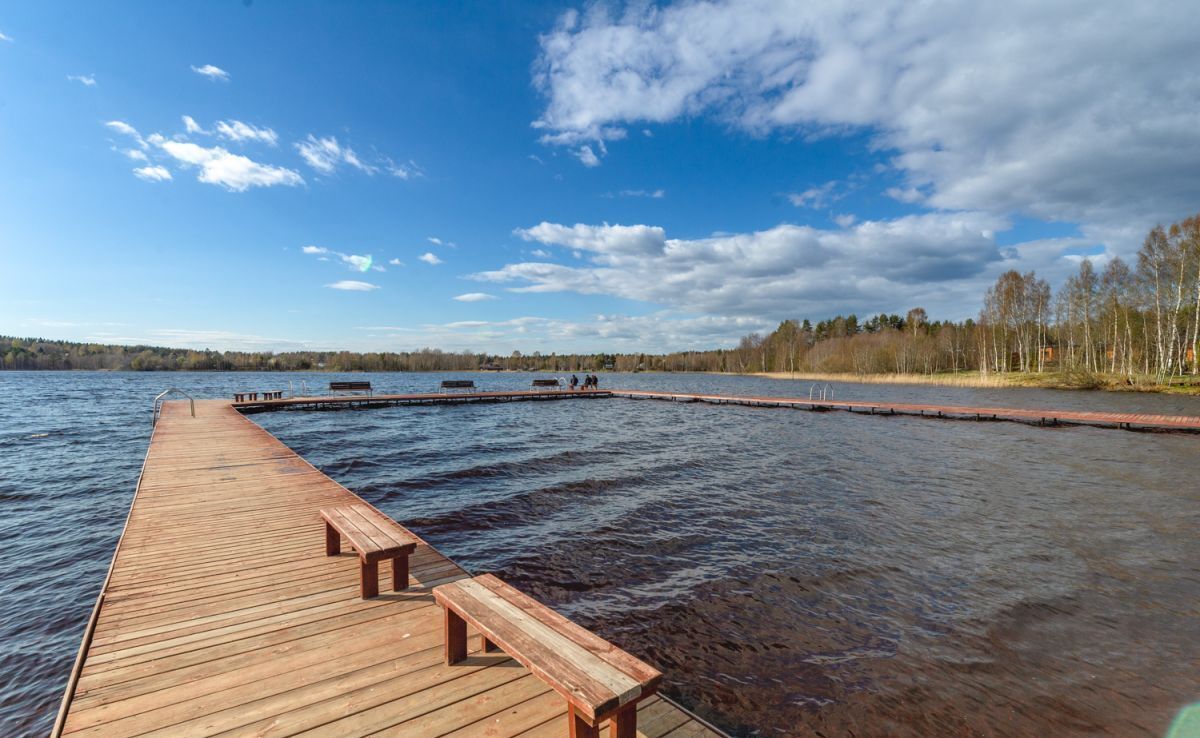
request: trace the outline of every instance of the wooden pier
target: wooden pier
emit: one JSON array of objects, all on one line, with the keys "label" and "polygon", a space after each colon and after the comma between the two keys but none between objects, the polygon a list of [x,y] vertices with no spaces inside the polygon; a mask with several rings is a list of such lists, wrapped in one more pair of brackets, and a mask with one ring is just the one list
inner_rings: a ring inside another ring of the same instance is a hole
[{"label": "wooden pier", "polygon": [[[479,736],[548,738],[566,735],[565,700],[523,667],[502,654],[472,651],[464,663],[444,665],[442,615],[430,594],[433,586],[465,577],[465,572],[421,540],[410,560],[415,587],[395,594],[385,581],[381,597],[360,598],[359,562],[353,554],[327,557],[320,507],[361,501],[224,401],[196,401],[194,419],[183,402],[166,402],[150,444],[129,517],[82,643],[52,736],[293,736]],[[667,699],[655,696],[639,704],[638,736],[688,738],[722,735]],[[390,401],[400,396],[377,396],[365,402]]]},{"label": "wooden pier", "polygon": [[328,409],[384,407],[412,405],[480,404],[529,401],[545,401],[607,398],[613,396],[611,392],[595,390],[581,391],[555,390],[541,391],[527,390],[523,391],[483,391],[395,394],[310,396],[255,400],[235,401],[232,405],[243,412],[258,412],[283,409]]},{"label": "wooden pier", "polygon": [[786,397],[752,397],[708,394],[675,393],[625,390],[611,390],[612,397],[764,407],[788,408],[821,411],[839,411],[876,415],[901,415],[953,419],[1009,421],[1042,426],[1082,425],[1130,430],[1148,430],[1190,432],[1200,432],[1200,417],[1167,415],[1044,409],[982,407],[854,401],[815,400]]}]

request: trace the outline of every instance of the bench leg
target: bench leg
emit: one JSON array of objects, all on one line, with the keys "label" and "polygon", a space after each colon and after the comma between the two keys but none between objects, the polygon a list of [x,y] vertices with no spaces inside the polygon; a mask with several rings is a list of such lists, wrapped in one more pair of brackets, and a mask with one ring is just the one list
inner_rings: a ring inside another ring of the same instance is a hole
[{"label": "bench leg", "polygon": [[361,593],[363,599],[367,599],[372,598],[378,595],[378,561],[373,561],[369,562],[364,559],[360,559],[361,565]]},{"label": "bench leg", "polygon": [[621,708],[611,719],[610,738],[636,738],[636,733],[637,713],[636,704],[630,704]]},{"label": "bench leg", "polygon": [[500,650],[499,646],[492,642],[484,635],[480,633],[480,648],[483,653],[494,652]]},{"label": "bench leg", "polygon": [[447,665],[455,664],[465,659],[467,655],[467,637],[465,620],[447,606],[445,612],[445,661]]},{"label": "bench leg", "polygon": [[340,554],[341,550],[341,538],[340,533],[326,521],[325,526],[326,552],[326,556],[332,556]]},{"label": "bench leg", "polygon": [[408,555],[402,555],[392,559],[392,589],[397,592],[406,590],[409,586],[409,576]]},{"label": "bench leg", "polygon": [[573,705],[568,704],[568,710],[569,734],[570,738],[599,738],[599,730],[598,725],[594,725],[588,722],[581,713],[578,713]]}]

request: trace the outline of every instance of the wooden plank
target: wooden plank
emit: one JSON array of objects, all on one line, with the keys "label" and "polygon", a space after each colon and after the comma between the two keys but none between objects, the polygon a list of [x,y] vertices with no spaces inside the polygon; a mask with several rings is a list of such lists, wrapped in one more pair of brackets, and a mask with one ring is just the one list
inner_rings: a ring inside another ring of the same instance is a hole
[{"label": "wooden plank", "polygon": [[379,518],[367,504],[321,473],[223,401],[198,401],[195,420],[177,403],[166,403],[147,454],[145,471],[67,693],[54,736],[192,736],[296,733],[354,736],[383,731],[414,736],[436,732],[509,736],[552,721],[565,729],[565,702],[506,654],[468,655],[465,662],[448,668],[443,661],[442,610],[433,602],[432,588],[465,578],[465,573],[414,534],[410,565],[414,588],[366,601],[359,598],[358,556],[325,556],[321,508],[362,504],[358,524],[394,545],[404,526]]}]

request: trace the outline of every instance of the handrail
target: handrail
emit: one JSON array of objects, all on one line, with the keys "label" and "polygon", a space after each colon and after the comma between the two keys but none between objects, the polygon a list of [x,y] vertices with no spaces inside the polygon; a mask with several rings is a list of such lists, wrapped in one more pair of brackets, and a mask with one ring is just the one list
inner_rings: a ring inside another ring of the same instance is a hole
[{"label": "handrail", "polygon": [[[820,396],[819,400],[824,401],[827,399],[832,400],[833,398],[833,387],[827,383],[821,388]],[[810,386],[809,397],[810,402],[814,400],[814,394],[818,385],[814,383]]]},{"label": "handrail", "polygon": [[186,392],[180,389],[172,387],[156,396],[154,400],[152,425],[156,426],[158,418],[160,417],[163,398],[172,392],[177,392],[188,398],[190,403],[191,416],[195,418],[195,409],[194,398]]}]

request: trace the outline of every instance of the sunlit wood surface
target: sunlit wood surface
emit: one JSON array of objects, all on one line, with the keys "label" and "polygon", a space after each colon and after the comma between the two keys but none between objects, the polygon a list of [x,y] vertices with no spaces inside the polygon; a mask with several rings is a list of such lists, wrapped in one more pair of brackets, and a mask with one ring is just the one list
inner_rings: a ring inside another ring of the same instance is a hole
[{"label": "sunlit wood surface", "polygon": [[[194,420],[183,403],[168,402],[154,433],[129,519],[66,696],[55,734],[80,737],[249,735],[565,736],[565,701],[511,658],[473,651],[465,662],[448,667],[443,664],[442,614],[429,592],[433,586],[465,576],[461,569],[422,541],[411,558],[414,588],[397,594],[383,581],[379,598],[360,598],[358,558],[352,553],[327,558],[320,508],[360,500],[223,401],[198,401]],[[639,708],[639,735],[680,737],[720,735],[668,701],[655,697]]]}]

